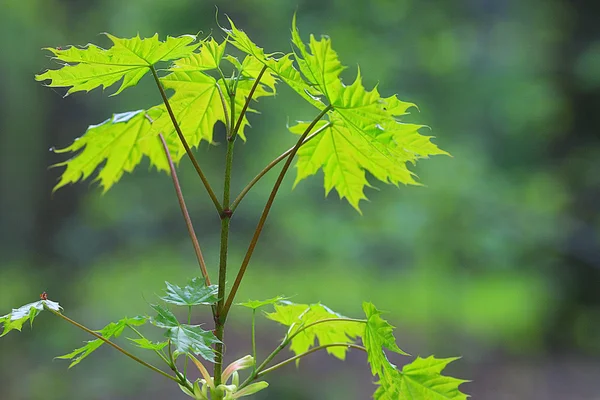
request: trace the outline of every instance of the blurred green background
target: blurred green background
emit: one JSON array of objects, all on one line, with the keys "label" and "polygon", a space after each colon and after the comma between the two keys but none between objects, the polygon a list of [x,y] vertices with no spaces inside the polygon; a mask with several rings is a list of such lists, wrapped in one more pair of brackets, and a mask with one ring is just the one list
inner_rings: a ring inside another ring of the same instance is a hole
[{"label": "blurred green background", "polygon": [[[298,302],[321,302],[349,316],[360,316],[360,302],[370,300],[389,313],[401,347],[414,355],[464,356],[446,370],[452,375],[474,380],[462,389],[477,399],[600,399],[600,212],[600,3],[589,0],[368,0],[247,0],[210,2],[195,0],[0,0],[0,315],[36,298],[44,290],[64,306],[66,314],[96,329],[125,315],[148,312],[147,303],[155,300],[166,280],[181,284],[198,272],[169,178],[143,165],[103,196],[97,185],[87,182],[50,193],[61,171],[47,167],[64,159],[47,149],[66,146],[91,124],[105,120],[111,113],[139,109],[161,102],[150,77],[116,98],[99,91],[62,98],[63,91],[45,88],[32,77],[52,65],[41,47],[91,43],[108,46],[100,31],[120,36],[197,33],[222,37],[215,20],[215,4],[224,23],[224,12],[267,51],[288,51],[291,17],[297,10],[300,33],[328,34],[347,69],[343,77],[352,79],[359,63],[368,87],[379,83],[380,93],[417,103],[421,110],[410,119],[431,126],[438,145],[454,155],[423,161],[415,169],[426,187],[386,187],[368,191],[362,217],[334,194],[324,199],[321,176],[304,181],[292,191],[293,175],[288,177],[275,204],[238,299],[263,299],[284,293]],[[106,347],[67,373],[67,362],[52,358],[71,351],[89,337],[49,315],[41,315],[33,332],[28,328],[0,339],[0,399],[185,399],[178,389]],[[320,353],[270,376],[271,387],[256,399],[368,399],[374,388],[364,355],[352,352],[345,364]],[[315,111],[282,85],[277,98],[260,100],[261,116],[253,115],[247,143],[236,146],[234,191],[238,191],[267,163],[295,141],[285,123],[313,118]],[[216,275],[219,221],[188,160],[182,160],[180,176],[211,272]],[[248,195],[232,222],[231,266],[238,266],[275,176],[270,175]],[[235,308],[227,334],[227,360],[250,353],[248,314]],[[224,146],[203,146],[196,154],[218,191],[223,167]],[[258,349],[263,358],[285,331],[261,317],[258,329]],[[194,322],[211,324],[209,315],[195,315]],[[215,140],[223,142],[221,126]],[[407,359],[393,358],[401,366]]]}]

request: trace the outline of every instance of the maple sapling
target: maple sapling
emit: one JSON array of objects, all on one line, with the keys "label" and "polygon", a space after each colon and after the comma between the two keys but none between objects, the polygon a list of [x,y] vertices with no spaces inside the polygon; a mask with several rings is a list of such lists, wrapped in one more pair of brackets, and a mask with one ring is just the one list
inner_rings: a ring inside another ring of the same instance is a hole
[{"label": "maple sapling", "polygon": [[[96,178],[105,192],[146,158],[159,171],[165,171],[172,179],[176,196],[201,272],[182,286],[167,282],[161,302],[151,305],[152,314],[120,319],[95,332],[63,314],[62,307],[43,293],[39,301],[23,306],[0,318],[3,336],[32,320],[45,309],[96,338],[61,358],[69,360],[72,368],[105,343],[145,367],[176,383],[185,394],[195,399],[230,400],[252,395],[268,387],[264,378],[272,372],[321,349],[343,361],[350,350],[364,352],[377,386],[373,397],[380,400],[445,398],[463,400],[469,397],[458,389],[464,380],[442,375],[443,369],[456,358],[412,358],[396,344],[392,325],[382,318],[382,312],[369,302],[363,302],[361,318],[348,318],[321,304],[296,304],[281,296],[261,301],[234,302],[279,189],[292,164],[296,160],[296,184],[322,169],[326,194],[333,190],[359,212],[368,185],[367,172],[377,181],[394,184],[418,184],[407,165],[432,155],[448,154],[431,142],[431,138],[418,133],[423,126],[402,121],[413,104],[399,100],[396,96],[382,97],[376,88],[368,90],[363,86],[360,70],[352,84],[344,84],[339,76],[344,68],[327,37],[310,37],[308,45],[302,40],[293,17],[292,30],[293,53],[266,53],[230,21],[222,40],[185,35],[160,41],[159,37],[123,39],[107,34],[113,45],[107,50],[92,44],[82,47],[48,48],[59,67],[35,76],[49,87],[67,88],[66,95],[119,85],[113,96],[136,85],[146,75],[151,75],[156,85],[158,104],[150,108],[114,114],[104,122],[90,126],[82,137],[57,153],[71,153],[71,157],[57,165],[65,167],[54,190],[88,178],[96,172]],[[297,138],[296,144],[266,165],[234,198],[231,192],[233,156],[237,139],[247,140],[248,115],[257,99],[274,96],[279,85],[285,84],[315,108],[315,118],[288,127]],[[215,268],[207,267],[175,168],[178,162],[187,155],[215,209],[220,228],[218,276],[213,280],[209,275]],[[282,163],[242,262],[228,288],[230,222],[244,198],[256,183],[278,164]],[[217,195],[193,152],[202,142],[213,143],[214,127],[221,122],[226,128],[226,144],[222,196]],[[251,354],[225,365],[224,331],[233,305],[251,310]],[[258,360],[255,329],[257,310],[266,308],[265,317],[287,328],[282,340],[266,358]],[[127,331],[127,344],[153,352],[163,364],[162,369],[148,363],[114,342]],[[197,307],[210,307],[215,325],[207,330],[190,322]],[[386,352],[406,356],[407,361],[401,369],[389,362]],[[146,330],[152,326],[162,331],[164,337],[158,342],[148,340]],[[169,307],[182,307],[188,318],[182,323]],[[275,359],[287,347],[295,355],[275,364]],[[245,54],[241,60],[226,52],[229,45]],[[187,372],[192,365],[201,377],[193,380]],[[250,371],[241,382],[240,371]],[[166,70],[156,66],[167,62]]]}]

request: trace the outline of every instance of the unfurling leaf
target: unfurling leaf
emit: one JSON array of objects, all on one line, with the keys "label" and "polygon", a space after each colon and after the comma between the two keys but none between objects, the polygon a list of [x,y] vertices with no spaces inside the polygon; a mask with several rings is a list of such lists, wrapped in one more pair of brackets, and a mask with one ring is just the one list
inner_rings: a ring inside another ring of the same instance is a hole
[{"label": "unfurling leaf", "polygon": [[363,309],[367,318],[365,333],[362,339],[368,355],[368,361],[371,366],[371,370],[373,375],[385,376],[385,372],[396,368],[388,360],[384,352],[384,348],[400,354],[409,355],[397,346],[393,333],[394,327],[380,317],[381,313],[372,303],[364,302]]},{"label": "unfurling leaf", "polygon": [[[288,337],[294,334],[309,325],[319,321],[324,321],[303,330],[292,338],[290,349],[297,355],[305,352],[315,345],[315,338],[321,346],[336,343],[354,343],[357,338],[362,336],[365,329],[364,321],[334,321],[345,317],[320,304],[307,305],[285,302],[280,304],[275,304],[275,312],[266,314],[268,318],[289,327]],[[341,346],[327,348],[327,352],[339,359],[344,360],[348,348]]]},{"label": "unfurling leaf", "polygon": [[171,311],[164,307],[159,305],[150,305],[158,314],[150,320],[154,325],[160,328],[166,329],[164,336],[170,339],[175,347],[174,355],[188,354],[199,355],[206,360],[214,362],[215,358],[215,353],[211,346],[213,344],[219,342],[212,332],[203,330],[199,325],[194,325],[180,324],[175,316]]},{"label": "unfurling leaf", "polygon": [[204,279],[195,277],[187,285],[182,288],[176,285],[166,282],[167,287],[166,291],[167,295],[160,298],[167,303],[183,306],[210,305],[217,303],[218,286],[216,285],[206,286]]},{"label": "unfurling leaf", "polygon": [[158,35],[143,39],[138,36],[130,39],[123,39],[107,34],[108,38],[114,43],[110,49],[103,49],[90,43],[83,48],[71,47],[64,49],[46,48],[54,54],[54,60],[67,64],[62,64],[62,68],[55,70],[48,70],[36,76],[37,81],[50,80],[49,87],[70,87],[67,94],[79,91],[89,91],[100,86],[106,88],[123,79],[122,83],[115,95],[127,88],[136,85],[143,76],[150,71],[150,67],[159,62],[177,59],[191,54],[198,46],[195,36],[187,35],[176,37],[169,37],[163,42],[158,39]]},{"label": "unfurling leaf", "polygon": [[58,303],[47,299],[45,300],[41,300],[24,305],[16,309],[12,309],[12,312],[0,317],[0,322],[3,326],[3,330],[0,337],[4,336],[12,330],[21,331],[23,325],[29,320],[31,327],[36,316],[46,307],[55,311],[60,311],[61,307]]},{"label": "unfurling leaf", "polygon": [[408,400],[425,399],[456,400],[466,400],[469,396],[459,391],[459,385],[469,381],[441,375],[442,370],[451,362],[458,358],[453,358],[437,359],[432,356],[425,358],[417,357],[412,363],[405,365],[401,371],[396,370],[392,372],[389,378],[380,382],[380,386],[374,394],[374,399],[379,400]]},{"label": "unfurling leaf", "polygon": [[165,152],[157,135],[151,133],[151,121],[160,115],[161,111],[155,108],[147,111],[141,110],[117,114],[97,125],[90,126],[82,137],[75,140],[69,147],[55,151],[58,153],[73,152],[80,152],[68,160],[57,164],[54,166],[67,166],[54,190],[77,181],[87,179],[102,164],[106,162],[99,172],[95,180],[99,181],[105,192],[121,178],[125,172],[131,172],[141,161],[143,155],[148,156],[152,164],[159,170],[167,170],[168,166]]},{"label": "unfurling leaf", "polygon": [[[116,322],[112,322],[97,332],[106,339],[109,339],[113,337],[119,337],[127,326],[140,326],[146,323],[147,319],[146,317],[137,316],[132,318],[124,318]],[[70,353],[55,358],[73,360],[69,366],[69,369],[81,362],[85,358],[104,344],[105,342],[99,338],[86,343],[86,345],[76,349]]]}]

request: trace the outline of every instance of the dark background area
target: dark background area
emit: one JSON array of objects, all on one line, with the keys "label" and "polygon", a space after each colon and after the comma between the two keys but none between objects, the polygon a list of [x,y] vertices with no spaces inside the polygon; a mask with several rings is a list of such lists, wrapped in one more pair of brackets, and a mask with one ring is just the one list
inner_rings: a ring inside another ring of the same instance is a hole
[{"label": "dark background area", "polygon": [[[288,295],[298,302],[321,302],[349,316],[360,316],[360,302],[371,299],[398,328],[398,344],[413,355],[462,356],[447,373],[474,381],[461,387],[476,399],[600,399],[600,220],[600,3],[595,1],[523,0],[380,0],[232,1],[0,0],[0,315],[35,299],[42,290],[64,306],[66,314],[95,329],[124,316],[146,312],[167,280],[181,284],[199,273],[168,176],[143,165],[104,195],[95,183],[85,182],[51,193],[61,169],[47,167],[65,159],[48,149],[65,147],[92,125],[115,113],[156,105],[161,101],[150,77],[118,97],[108,97],[115,89],[61,97],[64,91],[45,88],[32,77],[52,65],[42,47],[89,43],[110,44],[100,31],[124,37],[193,33],[223,37],[215,22],[215,4],[222,24],[226,13],[266,51],[288,51],[291,19],[295,10],[304,39],[310,32],[329,35],[343,63],[351,67],[342,76],[350,81],[359,63],[367,88],[377,84],[382,95],[395,94],[420,106],[410,119],[431,126],[438,145],[453,155],[423,161],[414,169],[426,186],[368,189],[362,217],[333,193],[324,199],[321,175],[302,182],[292,191],[293,173],[284,183],[240,293],[240,300]],[[186,398],[166,380],[150,377],[144,369],[105,347],[67,373],[67,363],[52,357],[67,353],[89,337],[49,315],[40,316],[33,331],[28,328],[0,339],[0,399],[133,399]],[[375,390],[364,356],[352,351],[345,364],[320,353],[267,377],[272,386],[256,399],[366,399]],[[285,130],[287,121],[312,119],[314,110],[281,84],[277,99],[262,99],[258,106],[262,115],[251,115],[247,143],[236,146],[234,192],[239,191],[265,164],[293,144],[295,138]],[[188,160],[180,162],[182,186],[213,276],[217,273],[219,222]],[[232,221],[231,266],[238,266],[275,176],[270,175],[249,194]],[[228,362],[250,352],[248,311],[235,308],[228,331]],[[225,147],[201,145],[197,157],[219,193]],[[285,331],[262,317],[258,326],[259,354],[267,355]],[[210,322],[209,315],[196,315],[195,323]],[[223,143],[221,129],[215,141]]]}]

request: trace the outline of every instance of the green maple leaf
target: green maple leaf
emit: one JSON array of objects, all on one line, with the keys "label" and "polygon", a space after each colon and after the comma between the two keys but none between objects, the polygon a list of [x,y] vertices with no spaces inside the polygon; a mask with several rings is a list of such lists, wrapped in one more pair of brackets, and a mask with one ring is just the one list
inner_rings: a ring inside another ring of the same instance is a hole
[{"label": "green maple leaf", "polygon": [[[237,80],[235,102],[236,120],[248,96],[260,69],[257,70],[257,63],[250,55],[241,63],[242,75],[238,78],[217,79],[204,72],[213,68],[214,62],[222,60],[222,53],[213,53],[218,50],[214,47],[201,47],[200,54],[211,51],[211,55],[202,57],[195,54],[190,57],[177,60],[167,76],[160,78],[161,82],[166,89],[171,89],[176,92],[168,99],[174,114],[186,139],[191,147],[196,147],[203,139],[212,144],[214,127],[219,122],[225,123],[231,112],[230,105],[229,89]],[[161,132],[169,139],[177,136],[168,113],[164,112],[154,123],[152,132],[156,133]],[[253,100],[263,97],[274,95],[274,76],[266,74],[264,83],[258,85],[253,95]],[[179,160],[185,153],[185,148],[173,140],[178,149],[173,153],[174,160]],[[239,136],[245,140],[245,128],[249,123],[245,115],[238,131]],[[225,100],[225,107],[220,97],[219,90],[223,93]],[[253,108],[248,108],[246,112],[253,112]],[[162,110],[164,106],[157,107]]]},{"label": "green maple leaf", "polygon": [[[324,173],[326,194],[335,188],[341,198],[346,198],[351,205],[360,212],[359,201],[365,198],[364,187],[370,185],[364,172],[369,172],[377,179],[385,183],[398,184],[417,184],[412,173],[405,165],[434,154],[447,154],[432,143],[429,138],[419,134],[420,125],[401,123],[397,117],[404,115],[413,104],[400,101],[396,96],[381,98],[376,88],[369,91],[363,87],[360,69],[355,80],[350,86],[343,85],[339,75],[344,69],[331,45],[331,40],[325,37],[318,40],[311,34],[308,46],[302,42],[294,18],[292,30],[292,41],[299,52],[295,57],[301,72],[314,90],[323,94],[333,108],[326,118],[330,125],[325,131],[299,150],[297,168],[298,172],[296,183],[322,169]],[[308,124],[300,124],[290,129],[295,133],[302,133]]]},{"label": "green maple leaf", "polygon": [[[305,352],[315,345],[315,338],[320,345],[326,345],[334,343],[354,343],[357,337],[362,336],[365,328],[363,323],[346,321],[342,322],[330,321],[314,325],[301,331],[292,338],[290,349],[297,355]],[[288,336],[293,335],[307,325],[324,320],[344,318],[343,316],[320,304],[307,305],[286,302],[274,305],[275,312],[265,314],[268,318],[289,327]],[[328,347],[326,352],[344,361],[348,347]]]},{"label": "green maple leaf", "polygon": [[166,282],[167,287],[166,291],[167,295],[160,298],[167,303],[183,306],[210,305],[215,304],[218,300],[217,294],[218,292],[218,286],[214,285],[206,286],[203,279],[196,277],[189,281],[188,285],[187,285],[182,288],[176,285]]},{"label": "green maple leaf", "polygon": [[150,67],[159,62],[177,59],[191,54],[198,46],[195,36],[187,35],[176,37],[169,37],[163,42],[158,39],[158,35],[143,39],[138,36],[128,39],[118,38],[107,33],[108,38],[114,43],[110,49],[104,49],[89,43],[85,48],[70,47],[65,49],[46,48],[54,54],[54,60],[65,63],[59,70],[48,70],[36,76],[37,81],[50,80],[49,87],[70,87],[67,94],[79,91],[89,91],[100,86],[106,88],[123,79],[122,84],[114,95],[118,94],[128,87],[135,86],[144,75],[150,71]]},{"label": "green maple leaf", "polygon": [[0,322],[3,326],[3,330],[0,337],[4,336],[12,330],[21,331],[23,325],[29,320],[31,327],[36,316],[46,307],[55,311],[60,311],[61,307],[59,303],[48,300],[40,300],[35,302],[24,305],[16,309],[12,309],[11,313],[5,315],[0,317]]},{"label": "green maple leaf", "polygon": [[175,346],[174,356],[182,354],[190,354],[199,355],[206,360],[215,362],[215,353],[211,345],[219,342],[212,332],[203,330],[199,325],[194,325],[180,324],[174,314],[166,308],[159,305],[150,305],[156,311],[157,315],[151,319],[152,323],[156,326],[160,328],[166,329],[165,335]]},{"label": "green maple leaf", "polygon": [[265,66],[269,69],[270,73],[287,84],[311,104],[320,109],[324,109],[327,106],[318,98],[321,94],[312,87],[309,83],[304,80],[299,71],[295,68],[294,63],[293,54],[286,54],[278,58],[274,54],[266,54],[263,49],[256,45],[248,36],[245,32],[236,27],[231,19],[229,19],[230,29],[223,29],[228,36],[227,41],[244,52],[250,55],[259,63]]},{"label": "green maple leaf", "polygon": [[158,342],[153,342],[146,338],[127,338],[131,341],[134,342],[137,346],[141,348],[150,350],[157,351],[161,350],[168,345],[168,341]]},{"label": "green maple leaf", "polygon": [[373,375],[386,376],[386,373],[396,368],[388,360],[384,352],[384,348],[403,355],[410,355],[398,347],[393,332],[394,327],[381,317],[382,312],[377,309],[372,303],[364,302],[363,307],[367,320],[365,331],[362,340],[367,351],[368,359],[371,369]]},{"label": "green maple leaf", "polygon": [[[124,318],[116,322],[112,322],[97,332],[103,337],[107,339],[114,337],[119,337],[127,326],[140,326],[146,323],[147,319],[146,317],[137,316],[132,318]],[[56,358],[72,360],[68,368],[72,368],[96,350],[102,346],[105,342],[100,339],[94,339],[96,340],[89,341],[83,346],[72,351],[72,352],[65,355],[56,357]]]},{"label": "green maple leaf", "polygon": [[381,386],[377,390],[374,395],[374,399],[379,400],[466,400],[469,396],[459,391],[459,385],[469,381],[441,375],[442,370],[451,362],[458,358],[453,358],[437,359],[432,356],[425,358],[417,357],[412,363],[405,365],[401,371],[395,370],[390,378],[381,382]]},{"label": "green maple leaf", "polygon": [[141,161],[144,155],[148,156],[155,167],[160,170],[167,170],[168,166],[163,147],[158,137],[151,133],[151,120],[158,117],[162,111],[154,109],[148,111],[142,110],[116,114],[107,120],[97,125],[90,126],[82,137],[74,141],[69,147],[55,151],[59,153],[78,153],[69,160],[57,164],[54,166],[67,166],[54,190],[77,181],[87,179],[101,165],[106,162],[100,170],[95,180],[99,181],[105,192],[121,178],[125,172],[131,172]]},{"label": "green maple leaf", "polygon": [[287,298],[283,296],[277,296],[270,299],[264,300],[249,300],[245,302],[239,303],[237,303],[237,305],[256,310],[257,309],[267,305],[274,305],[283,301]]}]

